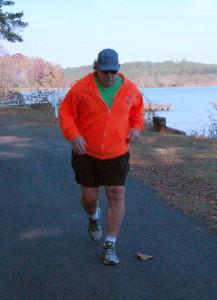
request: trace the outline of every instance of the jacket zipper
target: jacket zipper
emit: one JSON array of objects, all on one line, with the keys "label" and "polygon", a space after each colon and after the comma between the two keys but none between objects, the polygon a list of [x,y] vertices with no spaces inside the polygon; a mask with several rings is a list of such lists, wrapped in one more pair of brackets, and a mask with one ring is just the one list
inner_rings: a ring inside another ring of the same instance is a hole
[{"label": "jacket zipper", "polygon": [[100,151],[102,155],[103,152],[103,148],[104,144],[103,146],[104,143],[105,133],[108,121],[109,113],[110,115],[110,110],[104,101],[94,93],[92,89],[90,88],[91,91],[94,96],[95,97],[99,98],[102,103],[106,106],[107,110],[107,118],[104,129],[102,141],[101,147]]},{"label": "jacket zipper", "polygon": [[110,110],[107,106],[108,110],[107,115],[107,119],[105,125],[103,135],[101,149],[101,155],[103,153],[104,143],[105,134],[107,125],[110,112]]}]

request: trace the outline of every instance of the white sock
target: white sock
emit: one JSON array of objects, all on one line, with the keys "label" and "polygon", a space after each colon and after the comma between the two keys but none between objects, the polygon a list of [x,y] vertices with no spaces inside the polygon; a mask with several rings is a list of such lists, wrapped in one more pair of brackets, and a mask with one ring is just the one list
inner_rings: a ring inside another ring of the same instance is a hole
[{"label": "white sock", "polygon": [[110,243],[115,244],[116,241],[116,237],[113,237],[106,235],[105,239],[105,243]]},{"label": "white sock", "polygon": [[97,220],[99,217],[98,206],[95,213],[95,214],[90,216],[89,214],[89,218],[93,221]]}]

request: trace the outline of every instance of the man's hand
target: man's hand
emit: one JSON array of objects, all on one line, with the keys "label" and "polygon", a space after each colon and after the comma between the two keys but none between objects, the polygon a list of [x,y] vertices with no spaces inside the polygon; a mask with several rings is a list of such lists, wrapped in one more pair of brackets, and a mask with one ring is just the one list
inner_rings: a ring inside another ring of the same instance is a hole
[{"label": "man's hand", "polygon": [[140,137],[140,131],[136,128],[131,128],[127,137],[127,142],[130,143],[135,143]]},{"label": "man's hand", "polygon": [[84,154],[85,153],[85,149],[86,143],[82,136],[78,136],[74,138],[73,138],[70,142],[72,146],[72,150],[76,153],[80,155]]}]

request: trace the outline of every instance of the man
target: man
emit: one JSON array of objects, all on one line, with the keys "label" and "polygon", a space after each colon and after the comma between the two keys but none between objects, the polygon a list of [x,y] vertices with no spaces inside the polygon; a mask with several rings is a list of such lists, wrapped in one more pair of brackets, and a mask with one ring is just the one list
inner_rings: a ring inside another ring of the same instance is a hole
[{"label": "man", "polygon": [[112,49],[104,49],[98,54],[98,58],[94,63],[94,72],[77,81],[71,88],[60,105],[59,118],[61,128],[66,139],[70,141],[72,148],[72,164],[75,174],[75,180],[81,187],[81,201],[83,208],[89,216],[89,226],[88,230],[90,238],[94,241],[100,240],[102,233],[99,221],[100,217],[100,209],[98,206],[99,186],[104,185],[108,202],[106,216],[107,230],[102,250],[102,257],[105,265],[115,265],[119,263],[118,257],[115,251],[115,244],[120,228],[124,214],[125,208],[124,200],[125,194],[125,184],[126,176],[129,170],[129,144],[137,141],[140,136],[140,132],[143,128],[144,120],[144,107],[142,95],[136,86],[122,74],[118,72],[120,67],[117,52]]}]

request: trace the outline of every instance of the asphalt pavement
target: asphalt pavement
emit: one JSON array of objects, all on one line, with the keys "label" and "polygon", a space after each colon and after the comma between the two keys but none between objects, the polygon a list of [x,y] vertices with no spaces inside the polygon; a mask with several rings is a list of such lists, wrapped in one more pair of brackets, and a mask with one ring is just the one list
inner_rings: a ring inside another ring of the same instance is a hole
[{"label": "asphalt pavement", "polygon": [[[89,241],[87,232],[88,220],[80,205],[79,187],[74,180],[74,175],[70,165],[70,145],[63,137],[58,125],[36,125],[14,119],[8,120],[7,116],[0,112],[0,239],[0,300],[7,300],[70,300],[102,300],[135,300],[139,299],[150,300],[212,300],[217,299],[217,236],[207,230],[198,222],[166,205],[153,189],[132,177],[128,177],[126,188],[126,213],[116,247],[120,262],[119,266],[105,266],[100,257],[102,242]],[[101,220],[102,228],[105,235],[105,222],[106,198],[102,187],[100,193]],[[155,257],[147,261],[142,261],[135,257],[138,252]]]}]

